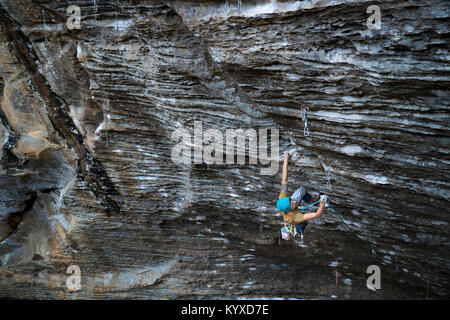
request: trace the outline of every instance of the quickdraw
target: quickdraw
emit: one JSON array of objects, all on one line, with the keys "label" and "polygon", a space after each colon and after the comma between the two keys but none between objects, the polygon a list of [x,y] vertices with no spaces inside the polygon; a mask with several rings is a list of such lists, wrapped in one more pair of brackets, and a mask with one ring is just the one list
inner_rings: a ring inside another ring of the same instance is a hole
[{"label": "quickdraw", "polygon": [[309,136],[310,132],[309,131],[307,120],[307,112],[309,109],[309,107],[307,106],[305,106],[301,108],[301,115],[302,119],[305,123],[304,131],[304,135],[305,137]]}]

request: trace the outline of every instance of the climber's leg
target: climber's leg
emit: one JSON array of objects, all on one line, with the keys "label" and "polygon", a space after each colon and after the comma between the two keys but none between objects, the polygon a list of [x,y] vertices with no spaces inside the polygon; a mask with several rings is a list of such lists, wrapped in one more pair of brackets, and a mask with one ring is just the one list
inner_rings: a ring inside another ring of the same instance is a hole
[{"label": "climber's leg", "polygon": [[297,233],[304,233],[304,231],[306,227],[308,224],[307,220],[306,222],[305,222],[301,224],[296,226],[296,229]]},{"label": "climber's leg", "polygon": [[306,222],[305,222],[301,225],[300,225],[302,233],[303,233],[305,229],[308,224],[307,220]]},{"label": "climber's leg", "polygon": [[292,200],[296,201],[297,205],[301,205],[300,204],[302,200],[309,204],[312,200],[312,196],[307,192],[306,188],[302,186],[295,191],[291,197]]}]

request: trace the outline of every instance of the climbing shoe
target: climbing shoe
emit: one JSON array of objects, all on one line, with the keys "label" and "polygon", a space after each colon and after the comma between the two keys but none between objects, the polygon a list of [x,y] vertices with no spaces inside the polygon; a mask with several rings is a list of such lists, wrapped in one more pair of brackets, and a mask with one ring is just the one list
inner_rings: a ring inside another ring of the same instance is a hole
[{"label": "climbing shoe", "polygon": [[314,203],[320,200],[321,194],[319,193],[315,195],[312,197],[312,203]]}]

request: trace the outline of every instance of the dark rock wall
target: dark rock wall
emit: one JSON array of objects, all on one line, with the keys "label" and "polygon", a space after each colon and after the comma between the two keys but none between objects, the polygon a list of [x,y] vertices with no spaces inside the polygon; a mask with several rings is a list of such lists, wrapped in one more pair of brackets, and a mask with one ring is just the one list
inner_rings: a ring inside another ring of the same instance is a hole
[{"label": "dark rock wall", "polygon": [[[236,1],[58,1],[2,0],[0,9],[1,159],[0,182],[0,297],[53,298],[187,298],[195,297],[380,298],[404,298],[447,297],[449,292],[449,140],[448,6],[446,1],[244,1],[241,9]],[[252,129],[279,130],[280,168],[276,175],[261,175],[262,164],[210,164],[175,164],[170,157],[176,142],[171,139],[174,130],[184,128],[193,133],[194,121],[202,121],[203,130]],[[291,149],[289,180],[290,190],[304,184],[310,191],[328,193],[331,204],[356,235],[352,234],[331,211],[309,225],[302,246],[298,240],[280,243],[276,235],[283,222],[275,207],[281,179],[282,153]],[[367,265],[378,264],[382,271],[382,289],[372,292],[365,287]],[[80,266],[82,290],[68,291],[66,268],[71,265]],[[368,6],[377,4],[381,9],[381,30],[367,28]],[[81,8],[81,29],[67,28],[69,4]],[[305,137],[300,106],[308,106],[309,136]]]}]

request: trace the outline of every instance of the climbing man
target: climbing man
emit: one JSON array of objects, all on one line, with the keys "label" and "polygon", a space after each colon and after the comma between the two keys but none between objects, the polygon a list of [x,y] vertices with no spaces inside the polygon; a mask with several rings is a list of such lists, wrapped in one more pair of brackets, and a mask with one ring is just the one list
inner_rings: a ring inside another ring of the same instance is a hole
[{"label": "climbing man", "polygon": [[[284,152],[284,161],[282,173],[281,191],[279,195],[279,199],[277,203],[277,207],[281,212],[285,222],[295,226],[297,233],[303,232],[309,220],[320,218],[324,212],[327,200],[326,195],[319,195],[312,197],[303,186],[299,188],[289,197],[287,190],[288,166],[289,152]],[[298,207],[302,201],[309,204],[318,201],[320,198],[320,204],[318,209],[316,212],[302,213]]]}]

